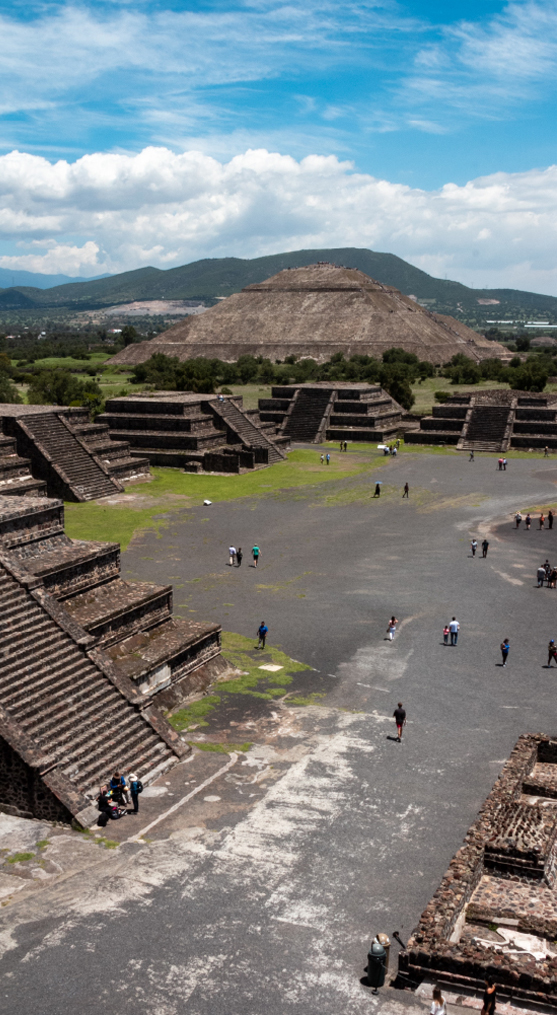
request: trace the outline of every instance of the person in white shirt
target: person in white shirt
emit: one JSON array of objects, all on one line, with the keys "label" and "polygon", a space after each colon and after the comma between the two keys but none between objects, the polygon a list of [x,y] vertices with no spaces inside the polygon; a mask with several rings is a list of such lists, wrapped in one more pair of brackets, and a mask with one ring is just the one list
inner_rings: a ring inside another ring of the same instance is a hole
[{"label": "person in white shirt", "polygon": [[236,555],[236,549],[232,544],[229,548],[229,564],[230,566],[234,566]]},{"label": "person in white shirt", "polygon": [[446,1015],[446,1002],[439,987],[435,986],[433,990],[433,997],[429,1015]]},{"label": "person in white shirt", "polygon": [[458,637],[460,626],[458,622],[454,616],[449,624],[449,629],[451,641],[451,645],[457,645]]}]

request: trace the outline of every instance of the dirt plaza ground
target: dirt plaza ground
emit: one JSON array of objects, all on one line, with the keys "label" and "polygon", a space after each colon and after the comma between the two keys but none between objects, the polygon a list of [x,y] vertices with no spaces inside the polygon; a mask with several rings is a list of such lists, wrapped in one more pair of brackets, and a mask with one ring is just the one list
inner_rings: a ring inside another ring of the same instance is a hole
[{"label": "dirt plaza ground", "polygon": [[[124,577],[173,583],[176,614],[222,621],[228,654],[246,677],[213,688],[203,706],[174,718],[194,746],[193,755],[146,792],[139,816],[113,823],[101,838],[50,828],[43,823],[0,819],[0,846],[8,857],[0,874],[5,893],[0,915],[1,970],[0,1010],[20,1015],[58,1015],[77,1005],[82,1012],[220,1015],[381,1010],[393,1015],[423,1003],[413,996],[387,989],[376,1000],[360,981],[372,934],[397,930],[404,940],[414,926],[520,732],[556,732],[555,669],[545,669],[547,640],[557,636],[556,590],[536,588],[535,570],[547,558],[554,563],[557,531],[513,529],[513,513],[557,503],[557,463],[532,456],[509,459],[508,471],[499,473],[494,457],[403,452],[396,460],[372,462],[373,468],[278,490],[265,470],[250,496],[180,507],[178,500],[164,505],[164,525],[136,533],[122,557]],[[442,625],[455,614],[462,625],[457,647],[443,645]],[[402,700],[409,718],[401,745],[394,738],[393,708]],[[262,618],[269,627],[269,652],[257,652],[255,633]],[[471,537],[490,541],[487,560],[469,553]],[[244,548],[242,568],[228,567],[229,543]],[[498,646],[506,635],[511,641],[509,664],[502,670]],[[387,619],[394,613],[401,622],[393,644],[386,639]],[[255,541],[262,547],[260,566],[252,568],[249,550]],[[367,451],[355,451],[342,460],[364,461]],[[33,857],[8,864],[18,848]],[[377,479],[382,481],[381,498],[371,497]],[[410,498],[402,500],[404,482],[409,481]]]}]

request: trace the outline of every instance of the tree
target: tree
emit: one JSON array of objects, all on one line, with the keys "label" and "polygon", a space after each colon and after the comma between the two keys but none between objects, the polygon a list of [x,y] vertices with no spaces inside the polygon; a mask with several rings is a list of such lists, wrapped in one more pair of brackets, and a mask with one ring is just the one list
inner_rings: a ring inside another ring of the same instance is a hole
[{"label": "tree", "polygon": [[30,404],[81,405],[89,405],[94,411],[102,402],[102,393],[98,384],[93,380],[82,381],[77,378],[66,368],[61,369],[44,369],[31,376],[28,394],[28,400]]},{"label": "tree", "polygon": [[3,403],[12,403],[10,404],[20,403],[22,400],[18,392],[9,375],[5,371],[0,371],[0,402]]},{"label": "tree", "polygon": [[130,325],[125,325],[122,330],[121,334],[121,338],[123,341],[125,346],[132,344],[137,341],[138,337],[138,333],[134,327]]},{"label": "tree", "polygon": [[393,374],[390,378],[386,377],[382,379],[382,385],[389,395],[405,409],[409,412],[415,401],[415,399],[408,379]]}]

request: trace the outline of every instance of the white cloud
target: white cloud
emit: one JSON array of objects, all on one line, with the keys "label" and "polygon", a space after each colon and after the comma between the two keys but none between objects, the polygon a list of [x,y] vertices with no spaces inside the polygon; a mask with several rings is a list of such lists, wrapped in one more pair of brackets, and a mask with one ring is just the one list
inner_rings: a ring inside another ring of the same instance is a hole
[{"label": "white cloud", "polygon": [[300,160],[264,150],[249,150],[224,163],[195,150],[177,154],[165,148],[149,147],[136,155],[92,154],[71,163],[15,152],[0,158],[0,238],[5,253],[0,265],[37,271],[88,274],[128,270],[148,264],[165,267],[205,257],[231,256],[253,257],[274,252],[312,247],[357,246],[393,252],[430,272],[477,285],[506,286],[557,293],[557,167],[514,174],[499,173],[460,185],[449,183],[436,191],[426,191],[355,172],[351,164],[330,156],[310,156]]}]

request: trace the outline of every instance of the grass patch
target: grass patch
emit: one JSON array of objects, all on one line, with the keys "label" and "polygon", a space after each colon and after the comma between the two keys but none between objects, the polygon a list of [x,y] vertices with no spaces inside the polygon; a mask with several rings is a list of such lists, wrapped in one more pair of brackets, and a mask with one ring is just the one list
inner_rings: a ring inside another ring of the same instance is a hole
[{"label": "grass patch", "polygon": [[107,849],[114,849],[120,846],[118,842],[104,837],[100,837],[95,839],[96,843],[103,846]]},{"label": "grass patch", "polygon": [[228,744],[205,742],[187,741],[190,745],[195,747],[202,751],[209,752],[227,754],[234,752],[248,752],[252,745],[253,744],[249,742],[242,744]]},{"label": "grass patch", "polygon": [[7,863],[12,864],[23,862],[27,861],[34,858],[35,854],[32,852],[20,852],[15,854],[7,860]]},{"label": "grass patch", "polygon": [[43,840],[39,840],[36,844],[37,848],[41,850],[45,849],[50,843],[50,840],[46,839],[41,839]]},{"label": "grass patch", "polygon": [[165,520],[152,517],[160,511],[160,506],[140,509],[128,508],[125,504],[114,506],[98,504],[94,502],[65,503],[65,532],[72,539],[119,542],[123,551],[127,548],[136,531],[151,528],[157,530],[165,524]]},{"label": "grass patch", "polygon": [[212,711],[216,705],[220,703],[221,699],[219,695],[208,695],[200,700],[192,703],[168,717],[168,720],[174,729],[178,731],[188,730],[193,725],[205,728],[208,724],[203,718]]},{"label": "grass patch", "polygon": [[289,705],[304,706],[309,706],[318,704],[319,700],[326,696],[324,693],[313,692],[305,696],[290,696],[285,699],[285,704]]}]

